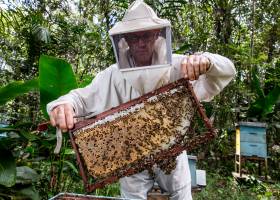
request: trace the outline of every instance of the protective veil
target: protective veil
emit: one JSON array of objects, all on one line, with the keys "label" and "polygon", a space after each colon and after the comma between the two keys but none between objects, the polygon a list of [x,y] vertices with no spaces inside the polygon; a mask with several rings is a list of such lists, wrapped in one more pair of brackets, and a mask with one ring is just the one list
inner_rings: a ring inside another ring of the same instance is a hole
[{"label": "protective veil", "polygon": [[[137,0],[129,7],[122,21],[118,22],[109,32],[111,40],[113,44],[117,64],[124,78],[141,94],[143,94],[152,91],[157,88],[166,84],[170,78],[170,74],[172,62],[171,42],[170,23],[168,20],[158,18],[154,11],[146,4],[141,0]],[[138,66],[135,57],[145,57],[148,51],[151,51],[151,63],[148,65],[144,65]],[[133,46],[142,46],[140,50],[133,50]],[[148,44],[147,47],[143,45]]]}]

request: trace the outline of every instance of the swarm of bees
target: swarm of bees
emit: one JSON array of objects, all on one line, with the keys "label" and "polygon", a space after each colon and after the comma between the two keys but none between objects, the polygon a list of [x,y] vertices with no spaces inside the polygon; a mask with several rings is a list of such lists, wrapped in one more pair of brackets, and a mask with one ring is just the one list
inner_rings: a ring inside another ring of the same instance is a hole
[{"label": "swarm of bees", "polygon": [[140,103],[131,106],[104,118],[73,132],[78,149],[88,170],[89,174],[98,180],[103,179],[107,177],[114,176],[122,177],[122,173],[131,168],[137,169],[141,171],[148,168],[152,168],[154,164],[169,173],[176,167],[176,156],[168,159],[160,159],[156,156],[163,152],[167,152],[178,144],[183,145],[187,142],[189,137],[186,133],[190,126],[197,108],[194,104],[194,100],[188,89],[184,84],[179,86],[147,98]]}]

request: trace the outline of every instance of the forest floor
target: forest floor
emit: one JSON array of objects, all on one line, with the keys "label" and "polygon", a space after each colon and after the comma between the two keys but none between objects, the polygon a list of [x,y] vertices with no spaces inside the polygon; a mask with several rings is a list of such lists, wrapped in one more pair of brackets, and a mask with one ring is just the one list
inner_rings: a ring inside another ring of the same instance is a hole
[{"label": "forest floor", "polygon": [[207,183],[206,187],[201,189],[201,191],[193,193],[193,199],[196,200],[206,200],[204,199],[211,200],[248,200],[280,200],[280,182],[276,183],[269,183],[261,181],[252,176],[248,180],[236,181],[234,177],[229,177],[231,176],[225,177],[221,176],[218,174],[207,174]]},{"label": "forest floor", "polygon": [[[207,184],[206,187],[200,188],[199,190],[193,191],[193,200],[280,200],[280,182],[269,183],[267,182],[261,181],[252,176],[247,180],[238,181],[232,176],[224,176],[214,173],[208,173],[206,180]],[[108,186],[103,189],[97,189],[93,195],[105,196],[118,197],[120,196],[119,186],[120,185],[116,183]]]}]

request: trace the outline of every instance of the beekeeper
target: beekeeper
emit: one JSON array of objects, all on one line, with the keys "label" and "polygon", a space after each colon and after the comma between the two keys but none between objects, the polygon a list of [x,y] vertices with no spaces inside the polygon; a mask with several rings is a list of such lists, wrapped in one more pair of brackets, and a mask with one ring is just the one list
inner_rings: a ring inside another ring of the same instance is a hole
[{"label": "beekeeper", "polygon": [[[68,94],[63,96],[47,105],[47,110],[50,116],[51,124],[60,128],[65,131],[69,129],[73,128],[74,121],[73,116],[85,115],[94,116],[104,111],[138,97],[144,94],[183,77],[188,78],[191,82],[198,99],[202,101],[209,101],[223,89],[232,79],[236,73],[233,63],[228,59],[220,55],[208,53],[207,52],[190,56],[178,55],[172,55],[171,48],[171,26],[169,21],[164,19],[159,18],[151,8],[141,0],[136,0],[128,9],[122,21],[118,22],[109,32],[113,45],[117,63],[98,73],[90,85],[83,88],[73,90]],[[155,176],[151,177],[147,170],[131,176],[120,179],[121,191],[122,197],[136,199],[147,199],[147,193],[156,181],[162,190],[169,192],[172,200],[187,200],[192,199],[191,194],[191,178],[189,170],[188,160],[186,152],[184,152],[176,158],[177,163],[176,167],[169,175],[164,173],[161,169],[155,167],[154,172]]]}]

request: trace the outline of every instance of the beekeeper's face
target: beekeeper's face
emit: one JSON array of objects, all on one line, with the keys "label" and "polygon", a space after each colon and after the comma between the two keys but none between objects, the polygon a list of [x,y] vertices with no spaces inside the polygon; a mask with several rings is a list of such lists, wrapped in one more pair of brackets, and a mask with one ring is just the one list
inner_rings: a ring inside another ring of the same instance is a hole
[{"label": "beekeeper's face", "polygon": [[154,46],[155,42],[159,35],[160,30],[151,30],[147,31],[142,31],[138,32],[128,33],[124,35],[126,41],[129,47],[129,50],[135,62],[136,66],[148,66],[152,64],[152,59],[154,48]]}]

